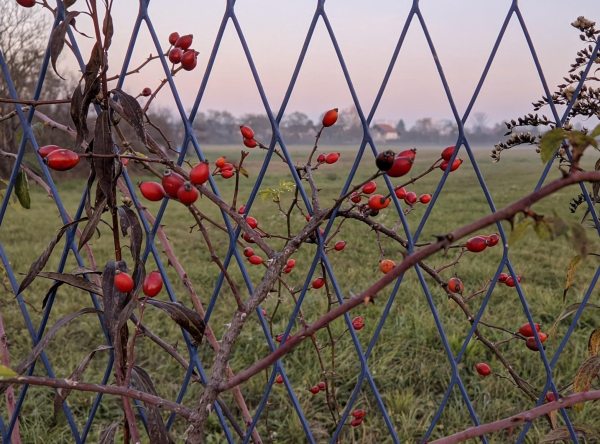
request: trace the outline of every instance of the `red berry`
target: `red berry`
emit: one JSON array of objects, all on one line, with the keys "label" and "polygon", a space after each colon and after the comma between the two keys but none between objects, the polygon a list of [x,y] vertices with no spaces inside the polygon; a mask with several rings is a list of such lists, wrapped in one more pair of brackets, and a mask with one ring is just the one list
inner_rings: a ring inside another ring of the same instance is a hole
[{"label": "red berry", "polygon": [[142,91],[141,95],[145,97],[147,97],[151,95],[152,94],[152,90],[148,87],[145,87]]},{"label": "red berry", "polygon": [[327,164],[331,164],[335,163],[339,159],[340,155],[339,153],[331,153],[326,156],[325,161]]},{"label": "red berry", "polygon": [[[556,396],[552,392],[548,392],[545,397],[546,401],[550,403],[550,402],[554,402],[556,400]],[[559,399],[563,397],[560,394],[559,393]]]},{"label": "red berry", "polygon": [[246,219],[246,221],[251,228],[253,229],[257,228],[258,224],[257,220],[255,218],[248,216]]},{"label": "red berry", "polygon": [[345,248],[346,244],[346,242],[344,241],[339,241],[335,243],[334,248],[337,251],[341,251]]},{"label": "red berry", "polygon": [[351,421],[351,426],[354,427],[358,426],[363,422],[363,418],[356,418]]},{"label": "red berry", "polygon": [[[248,233],[244,233],[242,236],[245,241],[249,243],[255,243],[254,239]],[[261,237],[260,233],[256,233],[256,236]]]},{"label": "red berry", "polygon": [[191,35],[187,35],[179,37],[176,41],[174,45],[178,48],[181,48],[182,50],[186,50],[191,46],[193,39],[193,35],[189,34]]},{"label": "red berry", "polygon": [[355,418],[362,418],[366,415],[366,411],[364,410],[356,410],[352,412],[352,416]]},{"label": "red berry", "polygon": [[418,199],[416,193],[412,192],[408,192],[405,197],[404,200],[406,204],[412,206],[416,203]]},{"label": "red berry", "polygon": [[390,203],[390,199],[383,196],[379,194],[377,194],[370,197],[368,203],[369,208],[373,210],[378,211],[387,207]]},{"label": "red berry", "polygon": [[[515,287],[516,285],[514,280],[512,276],[510,276],[506,279],[505,284],[509,287]],[[517,276],[517,282],[521,283],[521,277],[519,276]]]},{"label": "red berry", "polygon": [[365,194],[371,194],[376,191],[377,187],[377,185],[375,181],[371,181],[367,183],[362,187],[362,192]]},{"label": "red berry", "polygon": [[361,330],[363,328],[365,324],[361,322],[354,322],[352,325],[355,330]]},{"label": "red berry", "polygon": [[58,150],[62,150],[59,146],[55,145],[48,145],[38,149],[38,153],[42,159],[46,157],[51,153]]},{"label": "red berry", "polygon": [[507,273],[500,273],[499,278],[498,276],[498,281],[501,282],[506,282],[509,276]]},{"label": "red berry", "polygon": [[[283,339],[284,335],[285,334],[281,333],[276,336],[276,342],[281,343]],[[291,337],[292,336],[288,334],[287,340],[289,340]]]},{"label": "red berry", "polygon": [[526,339],[526,347],[533,351],[539,351],[539,348],[536,341],[534,337],[530,337]]},{"label": "red berry", "polygon": [[170,169],[166,169],[164,174],[162,178],[162,186],[164,190],[167,195],[173,198],[177,198],[177,194],[179,190],[183,185],[185,181],[183,177]]},{"label": "red berry", "polygon": [[455,146],[451,146],[444,149],[441,154],[441,158],[445,161],[450,161],[451,158],[453,153],[454,153],[456,147]]},{"label": "red berry", "polygon": [[189,176],[192,183],[196,185],[200,185],[206,183],[210,176],[210,168],[208,162],[201,162],[194,166],[190,172]]},{"label": "red berry", "polygon": [[488,246],[492,247],[498,244],[500,237],[498,234],[493,234],[488,237],[488,242],[487,240]]},{"label": "red berry", "polygon": [[244,145],[249,148],[254,148],[256,147],[258,143],[253,139],[244,138],[243,141]]},{"label": "red berry", "polygon": [[385,274],[389,273],[395,266],[396,265],[394,261],[387,259],[380,261],[380,270]]},{"label": "red berry", "polygon": [[151,201],[158,201],[162,200],[165,196],[165,192],[163,188],[160,183],[154,182],[140,182],[139,187],[142,194],[145,198]]},{"label": "red berry", "polygon": [[169,51],[169,61],[174,64],[178,64],[181,63],[183,56],[183,51],[179,48],[174,48]]},{"label": "red berry", "polygon": [[413,164],[413,159],[409,157],[396,157],[393,166],[385,173],[391,177],[400,177],[408,174]]},{"label": "red berry", "polygon": [[256,255],[253,255],[248,258],[249,262],[255,265],[260,265],[263,261],[263,260],[260,256]]},{"label": "red berry", "polygon": [[311,217],[308,213],[305,217],[305,218],[307,222],[311,220]]},{"label": "red berry", "polygon": [[[530,324],[529,323],[525,323],[520,327],[519,332],[522,335],[526,337],[532,337],[534,336],[533,331]],[[537,332],[541,332],[541,325],[536,323],[534,323],[535,328]]]},{"label": "red berry", "polygon": [[251,128],[246,126],[240,126],[240,130],[243,137],[247,139],[253,139],[255,134]]},{"label": "red berry", "polygon": [[254,255],[254,252],[252,248],[248,247],[246,247],[243,251],[244,256],[246,257],[250,257]]},{"label": "red berry", "polygon": [[35,6],[36,2],[35,0],[17,0],[17,3],[21,6],[29,8]]},{"label": "red berry", "polygon": [[487,376],[491,373],[491,369],[489,365],[484,363],[480,363],[476,364],[475,368],[478,373],[483,376]]},{"label": "red berry", "polygon": [[324,127],[329,127],[335,124],[338,118],[338,110],[339,109],[335,108],[326,112],[323,118],[322,123]]},{"label": "red berry", "polygon": [[195,50],[185,51],[181,60],[181,64],[184,70],[189,71],[193,70],[197,65],[197,57],[198,53]]},{"label": "red berry", "polygon": [[387,151],[379,153],[376,158],[375,162],[378,169],[382,171],[388,171],[394,165],[395,157],[395,153],[391,150],[387,150]]},{"label": "red berry", "polygon": [[278,375],[276,378],[275,382],[278,384],[282,384],[284,381],[282,375]]},{"label": "red berry", "polygon": [[267,311],[263,309],[262,308],[261,312],[263,316],[267,316]]},{"label": "red berry", "polygon": [[238,214],[244,214],[245,212],[246,207],[247,206],[243,205],[238,209]]},{"label": "red berry", "polygon": [[287,267],[285,268],[284,269],[284,273],[287,274],[291,273],[292,269],[293,268]]},{"label": "red berry", "polygon": [[128,158],[120,158],[121,162],[122,162],[123,166],[127,167],[129,160]]},{"label": "red berry", "polygon": [[179,189],[177,193],[177,197],[181,203],[188,206],[193,204],[197,200],[199,193],[197,189],[192,185],[188,182],[185,182]]},{"label": "red berry", "polygon": [[118,272],[115,276],[114,280],[115,286],[121,293],[128,293],[133,290],[134,286],[134,282],[132,278],[128,273],[122,272]]},{"label": "red berry", "polygon": [[[454,171],[459,168],[463,161],[460,159],[455,159],[450,169],[451,172]],[[449,162],[444,160],[440,165],[440,169],[444,171],[448,168]]]},{"label": "red berry", "polygon": [[174,32],[169,35],[169,42],[171,45],[175,45],[175,44],[180,37],[178,33],[176,32]]},{"label": "red berry", "polygon": [[79,160],[79,155],[73,151],[64,149],[60,149],[51,152],[44,158],[44,162],[51,168],[58,171],[63,171],[68,170],[74,167],[78,164]]},{"label": "red berry", "polygon": [[320,163],[324,163],[326,160],[326,155],[322,153],[323,154],[320,154],[317,158],[317,162]]},{"label": "red berry", "polygon": [[350,200],[355,203],[361,202],[362,198],[357,192],[353,192],[350,197]]},{"label": "red berry", "polygon": [[318,386],[314,386],[309,389],[309,391],[313,394],[318,394],[320,390]]},{"label": "red berry", "polygon": [[481,236],[477,236],[472,238],[471,238],[467,241],[466,246],[467,249],[472,252],[480,252],[486,249],[487,248],[487,244],[486,240],[482,237]]},{"label": "red berry", "polygon": [[226,170],[222,172],[221,175],[224,179],[228,179],[234,176],[234,172],[230,170]]},{"label": "red berry", "polygon": [[226,157],[220,157],[215,163],[216,167],[221,168],[226,164]]},{"label": "red berry", "polygon": [[420,196],[419,201],[424,204],[426,204],[430,202],[432,197],[431,196],[430,194],[424,194]]},{"label": "red berry", "polygon": [[143,291],[145,295],[149,297],[153,297],[157,295],[161,290],[163,286],[163,280],[161,274],[156,270],[150,273],[145,279],[143,283]]},{"label": "red berry", "polygon": [[413,148],[413,149],[401,151],[397,156],[398,157],[407,157],[413,160],[414,162],[416,155],[416,148]]},{"label": "red berry", "polygon": [[407,193],[405,189],[405,188],[402,187],[395,190],[396,197],[399,199],[403,199],[406,197]]},{"label": "red berry", "polygon": [[318,289],[324,286],[325,282],[325,281],[323,278],[319,277],[313,281],[312,285],[314,289]]},{"label": "red berry", "polygon": [[326,390],[326,383],[324,382],[319,382],[318,384],[318,388],[321,390]]},{"label": "red berry", "polygon": [[452,277],[448,282],[448,287],[452,292],[456,293],[460,293],[463,291],[464,287],[463,282],[459,279],[455,277]]},{"label": "red berry", "polygon": [[291,268],[293,268],[295,266],[296,262],[296,260],[294,259],[289,259],[286,264],[286,267]]}]

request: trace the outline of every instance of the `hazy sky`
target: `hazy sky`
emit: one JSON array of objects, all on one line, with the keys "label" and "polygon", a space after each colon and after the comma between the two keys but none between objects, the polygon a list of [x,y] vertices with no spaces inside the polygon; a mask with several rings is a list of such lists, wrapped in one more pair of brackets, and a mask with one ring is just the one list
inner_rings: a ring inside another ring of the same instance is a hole
[{"label": "hazy sky", "polygon": [[[421,9],[437,50],[460,114],[468,104],[511,3],[507,0],[421,0]],[[411,5],[409,0],[327,0],[326,9],[346,61],[361,104],[366,114],[370,110]],[[238,0],[235,8],[273,111],[277,112],[290,79],[316,5],[316,0]],[[393,74],[374,119],[401,119],[410,124],[420,117],[429,116],[440,119],[453,117],[418,20],[413,20]],[[474,111],[483,112],[494,122],[531,111],[531,102],[538,99],[543,91],[518,20],[513,16]],[[579,14],[600,22],[600,3],[596,0],[522,0],[520,6],[549,84],[551,88],[561,82],[582,43],[571,23]],[[151,0],[150,14],[164,50],[168,47],[168,34],[173,31],[194,34],[194,48],[200,52],[197,68],[191,72],[180,72],[175,78],[185,108],[189,109],[194,101],[224,12],[225,0]],[[326,29],[322,21],[317,26],[287,112],[300,110],[314,117],[333,107],[345,108],[353,103]],[[232,22],[228,25],[200,110],[226,109],[237,115],[264,110]],[[110,62],[112,74],[120,70],[139,4],[134,0],[116,0],[114,7],[115,35]],[[164,76],[159,62],[153,62],[148,70],[127,79],[125,90],[138,93],[145,85],[154,88]],[[131,65],[136,66],[155,50],[147,30],[143,25]],[[167,89],[156,100],[163,106],[174,109],[174,103]],[[66,50],[59,61],[64,70],[74,63],[74,58]],[[79,38],[85,55],[90,53],[92,41]],[[79,17],[78,26],[85,29],[85,18]]]}]

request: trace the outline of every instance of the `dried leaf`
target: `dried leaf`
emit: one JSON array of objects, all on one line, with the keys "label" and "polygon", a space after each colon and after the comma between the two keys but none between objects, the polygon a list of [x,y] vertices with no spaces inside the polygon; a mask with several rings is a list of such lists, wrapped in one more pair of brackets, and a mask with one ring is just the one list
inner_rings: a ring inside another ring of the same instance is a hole
[{"label": "dried leaf", "polygon": [[82,123],[82,118],[81,114],[83,103],[83,95],[81,81],[80,81],[73,92],[71,100],[70,109],[70,114],[75,128],[77,133],[75,149],[79,149],[84,139]]},{"label": "dried leaf", "polygon": [[589,356],[599,355],[598,354],[598,353],[600,349],[600,328],[596,328],[592,333],[588,341],[588,350]]},{"label": "dried leaf", "polygon": [[[575,303],[566,307],[561,313],[555,322],[552,327],[551,337],[553,341],[555,336],[557,325],[558,327],[559,322],[563,320],[572,314],[578,311],[578,310],[582,303]],[[600,306],[588,303],[586,303],[584,308],[600,308]]]},{"label": "dried leaf", "polygon": [[[553,430],[540,440],[539,444],[558,441],[572,440],[571,434],[567,426],[562,426]],[[600,433],[593,428],[585,425],[572,424],[573,429],[577,438],[584,438],[586,439],[591,438],[600,439]]]},{"label": "dried leaf", "polygon": [[81,218],[64,226],[60,229],[58,231],[55,236],[38,259],[31,265],[27,274],[21,283],[17,292],[17,295],[22,293],[31,283],[44,267],[48,260],[54,248],[58,243],[68,228],[69,228],[88,218]]},{"label": "dried leaf", "polygon": [[15,186],[15,193],[22,207],[26,209],[30,209],[31,205],[31,200],[29,192],[29,186],[28,182],[27,175],[22,169],[18,174],[16,179]]},{"label": "dried leaf", "polygon": [[584,227],[580,224],[572,222],[570,224],[574,249],[576,250],[581,258],[585,258],[589,252],[587,235]]},{"label": "dried leaf", "polygon": [[83,266],[79,266],[74,269],[70,274],[72,275],[91,274],[102,274],[102,271],[94,270],[88,268]]},{"label": "dried leaf", "polygon": [[46,278],[68,284],[72,286],[95,294],[102,297],[102,288],[86,279],[82,277],[71,274],[52,272],[39,272],[38,277]]},{"label": "dried leaf", "polygon": [[[150,444],[174,444],[174,442],[170,436],[165,426],[158,407],[152,404],[144,403],[145,408],[147,415],[147,428]],[[132,374],[132,378],[138,390],[148,393],[157,397],[158,395],[157,391],[148,373],[142,368],[140,366],[134,365]]]},{"label": "dried leaf", "polygon": [[560,147],[565,137],[565,130],[561,128],[556,128],[544,134],[541,140],[539,145],[541,152],[541,159],[543,163],[547,163],[549,161],[553,158],[555,153]]},{"label": "dried leaf", "polygon": [[576,272],[579,265],[581,261],[581,256],[577,255],[571,261],[568,268],[566,279],[563,296],[563,304],[566,299],[566,295],[569,289],[572,284]]},{"label": "dried leaf", "polygon": [[97,444],[114,444],[114,439],[116,432],[119,427],[121,427],[121,424],[119,423],[114,422],[106,428],[101,432],[100,440]]},{"label": "dried leaf", "polygon": [[[59,319],[33,349],[28,356],[15,367],[14,370],[18,375],[22,374],[35,362],[44,349],[55,335],[60,327],[61,327],[77,317],[84,314],[96,313],[97,314],[103,312],[94,308],[85,308],[77,312]],[[0,394],[4,393],[11,384],[0,384]]]},{"label": "dried leaf", "polygon": [[121,104],[124,113],[130,123],[134,129],[137,137],[142,143],[146,144],[146,134],[143,116],[143,111],[138,101],[132,96],[119,89],[115,89],[111,92],[116,95]]},{"label": "dried leaf", "polygon": [[[94,350],[84,358],[84,359],[76,368],[66,380],[71,381],[79,382],[86,370],[90,362],[98,351],[103,351],[112,349],[112,347],[107,345],[101,345]],[[71,389],[61,389],[59,388],[56,392],[55,396],[54,405],[54,415],[56,416],[58,412],[67,398],[71,392]]]},{"label": "dried leaf", "polygon": [[188,332],[197,343],[201,343],[205,328],[205,324],[203,318],[196,312],[186,307],[180,302],[161,301],[159,300],[147,298],[146,301],[149,305],[152,305],[164,311],[179,325]]},{"label": "dried leaf", "polygon": [[56,62],[58,58],[64,47],[65,41],[65,37],[70,23],[75,17],[79,15],[79,11],[70,11],[66,13],[65,18],[62,22],[58,24],[51,34],[49,46],[50,44],[51,63],[55,73],[57,74],[57,76],[64,80],[58,73],[56,69]]},{"label": "dried leaf", "polygon": [[93,236],[104,212],[106,206],[107,200],[104,195],[102,201],[97,205],[83,231],[80,238],[78,248],[79,252],[84,246]]},{"label": "dried leaf", "polygon": [[128,295],[119,291],[116,287],[114,282],[115,276],[117,270],[124,272],[128,271],[125,261],[114,262],[116,261],[108,261],[105,267],[102,276],[102,285],[104,312],[104,321],[112,342],[115,346],[115,352],[117,352],[117,342],[116,338],[120,329],[118,328],[119,322],[119,315],[131,299]]},{"label": "dried leaf", "polygon": [[104,50],[107,51],[111,45],[112,41],[113,33],[114,35],[113,20],[108,10],[104,19],[103,26],[103,33],[105,37],[104,44]]},{"label": "dried leaf", "polygon": [[63,0],[63,5],[65,9],[67,9],[71,6],[76,3],[77,0]]},{"label": "dried leaf", "polygon": [[[107,198],[108,205],[112,208],[115,204],[113,192],[113,181],[115,174],[115,158],[95,158],[93,162],[94,168],[100,189]],[[115,153],[110,127],[108,111],[102,111],[97,118],[95,128],[93,149],[95,154],[106,155],[111,155]]]},{"label": "dried leaf", "polygon": [[[579,393],[588,391],[591,385],[593,378],[597,375],[600,368],[600,355],[596,355],[588,358],[579,368],[574,378],[573,385],[573,393]],[[576,412],[580,412],[583,408],[583,403],[579,403],[574,406]]]},{"label": "dried leaf", "polygon": [[247,178],[249,177],[249,175],[246,169],[242,167],[240,167],[239,170],[239,172]]},{"label": "dried leaf", "polygon": [[[137,264],[140,260],[140,256],[143,238],[143,231],[137,215],[133,210],[126,206],[119,206],[118,210],[120,217],[121,228],[123,236],[130,236],[130,249],[134,263]],[[138,268],[137,265],[133,277],[134,281],[136,281]]]},{"label": "dried leaf", "polygon": [[534,222],[530,219],[521,219],[516,221],[515,221],[510,235],[508,241],[509,246],[513,246],[516,242],[523,238],[527,234],[527,230],[532,224]]}]

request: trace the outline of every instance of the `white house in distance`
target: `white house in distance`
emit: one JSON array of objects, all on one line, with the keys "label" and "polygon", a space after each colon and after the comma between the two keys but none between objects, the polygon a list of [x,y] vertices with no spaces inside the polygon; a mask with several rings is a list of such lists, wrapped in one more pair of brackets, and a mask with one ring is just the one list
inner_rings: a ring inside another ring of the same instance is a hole
[{"label": "white house in distance", "polygon": [[373,138],[376,143],[385,143],[398,140],[400,136],[397,131],[392,125],[385,123],[381,123],[375,124],[371,127],[371,134]]}]

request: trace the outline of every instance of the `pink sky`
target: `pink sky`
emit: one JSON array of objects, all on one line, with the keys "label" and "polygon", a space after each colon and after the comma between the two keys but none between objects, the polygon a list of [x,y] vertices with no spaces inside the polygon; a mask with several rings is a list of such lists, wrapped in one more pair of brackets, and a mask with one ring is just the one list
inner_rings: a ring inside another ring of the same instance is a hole
[{"label": "pink sky", "polygon": [[[421,8],[439,55],[460,114],[464,111],[478,81],[511,2],[507,0],[488,1],[474,0],[422,0]],[[409,11],[411,2],[407,0],[327,0],[326,9],[346,61],[361,104],[366,114],[370,109]],[[317,1],[301,0],[237,0],[236,11],[273,111],[277,112],[291,76]],[[404,120],[410,125],[418,118],[429,116],[440,119],[453,117],[418,20],[413,21],[395,69],[374,119]],[[523,34],[514,15],[473,112],[485,112],[493,122],[529,112],[533,101],[539,99],[543,91]],[[582,43],[570,24],[579,14],[600,22],[600,3],[588,0],[530,0],[520,5],[550,87],[560,84]],[[185,108],[189,109],[194,102],[225,7],[225,0],[151,0],[150,14],[164,48],[168,47],[167,37],[171,31],[194,34],[194,48],[199,51],[198,66],[194,71],[178,73],[176,81]],[[333,107],[345,108],[353,104],[324,24],[319,22],[287,111],[303,111],[314,117]],[[227,109],[236,115],[264,111],[235,30],[229,22],[200,110]],[[114,1],[115,35],[110,62],[112,74],[121,67],[137,12],[137,0]],[[124,89],[138,93],[145,85],[154,88],[164,75],[158,62],[153,62],[149,69],[128,79]],[[151,53],[156,53],[147,30],[142,27],[131,66],[136,66]],[[156,100],[162,106],[174,109],[174,103],[167,89]],[[74,58],[65,51],[59,60],[64,69],[74,64]],[[80,38],[83,54],[89,54],[92,41]],[[84,17],[78,19],[78,26],[86,29]]]}]

